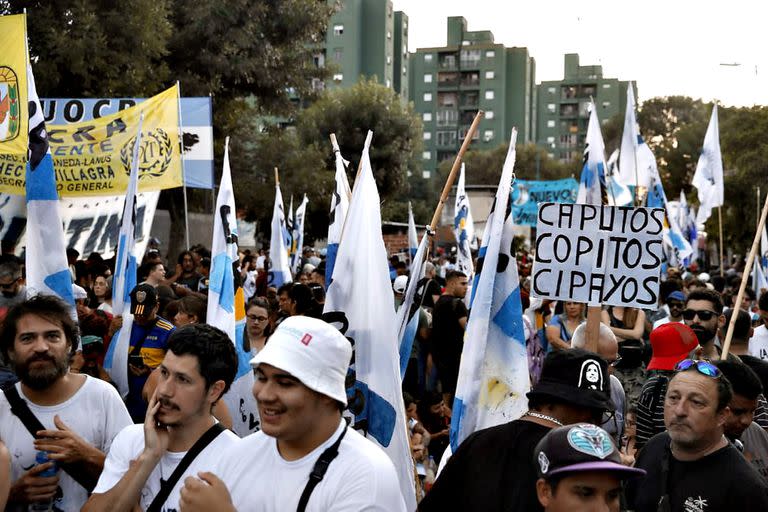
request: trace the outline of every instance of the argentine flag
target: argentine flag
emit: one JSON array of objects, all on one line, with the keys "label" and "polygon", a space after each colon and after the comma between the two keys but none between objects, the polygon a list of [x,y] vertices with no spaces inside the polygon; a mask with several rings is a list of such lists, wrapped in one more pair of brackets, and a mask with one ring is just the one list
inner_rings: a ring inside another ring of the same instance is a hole
[{"label": "argentine flag", "polygon": [[605,160],[605,150],[595,106],[592,101],[586,139],[586,145],[584,151],[584,162],[579,185],[576,203],[599,205],[604,204],[605,174],[606,165]]},{"label": "argentine flag", "polygon": [[234,344],[238,358],[238,366],[236,376],[229,390],[223,398],[232,416],[234,432],[242,437],[258,430],[258,416],[255,399],[252,392],[254,381],[253,373],[249,363],[250,354],[246,353],[242,345],[245,323],[245,309],[243,288],[235,285],[233,263],[238,262],[238,236],[235,204],[228,153],[229,137],[225,141],[225,150],[222,176],[216,204],[212,245],[212,255],[207,313],[207,323],[220,329],[228,335]]},{"label": "argentine flag", "polygon": [[381,229],[380,201],[368,153],[373,132],[368,132],[362,156],[362,167],[354,189],[332,280],[328,289],[323,318],[330,322],[338,322],[347,327],[342,332],[354,342],[354,370],[349,409],[355,416],[354,427],[361,430],[369,440],[385,451],[395,465],[407,511],[416,510],[414,471],[401,388],[394,301],[389,275],[387,256]]},{"label": "argentine flag", "polygon": [[419,244],[418,241],[418,236],[412,209],[411,203],[409,200],[408,205],[408,250],[410,261],[413,262],[417,252]]},{"label": "argentine flag", "polygon": [[326,269],[325,278],[326,288],[330,285],[335,264],[336,256],[342,236],[342,232],[351,196],[351,191],[345,169],[349,162],[342,157],[336,138],[332,135],[331,139],[335,156],[335,189],[331,201],[331,205],[329,219],[328,242],[326,261]]},{"label": "argentine flag", "polygon": [[623,131],[620,152],[618,181],[623,184],[642,188],[646,190],[652,186],[652,177],[646,166],[640,165],[639,148],[643,141],[640,135],[635,113],[636,105],[631,81],[627,89],[626,107]]},{"label": "argentine flag", "polygon": [[58,296],[72,306],[72,314],[76,319],[72,282],[66,255],[66,246],[60,213],[56,181],[42,109],[36,90],[34,77],[27,55],[27,74],[29,109],[29,142],[28,161],[26,167],[26,198],[27,214],[26,237],[26,279],[28,296],[41,294]]},{"label": "argentine flag", "polygon": [[700,204],[697,219],[698,225],[704,225],[711,214],[712,208],[722,206],[724,201],[723,168],[719,136],[718,110],[716,103],[713,108],[709,124],[706,133],[702,149],[693,178],[692,183],[697,189]]},{"label": "argentine flag", "polygon": [[286,220],[283,202],[279,182],[277,182],[273,215],[271,225],[271,233],[269,255],[268,286],[272,286],[278,288],[285,283],[292,282],[289,261],[289,241],[286,243],[286,234],[291,235],[286,225]]},{"label": "argentine flag", "polygon": [[401,379],[404,379],[413,344],[418,327],[420,304],[415,304],[416,291],[419,282],[424,277],[425,269],[425,262],[430,243],[429,226],[428,226],[411,262],[409,277],[402,304],[396,313],[398,330],[397,337],[399,341],[399,355]]},{"label": "argentine flag", "polygon": [[492,209],[488,219],[479,253],[477,275],[471,312],[466,331],[450,428],[450,447],[454,453],[463,440],[474,431],[518,419],[527,409],[526,393],[530,389],[528,363],[523,327],[522,309],[515,254],[510,252],[514,235],[514,226],[509,202],[513,177],[517,131],[513,128],[509,149]]}]

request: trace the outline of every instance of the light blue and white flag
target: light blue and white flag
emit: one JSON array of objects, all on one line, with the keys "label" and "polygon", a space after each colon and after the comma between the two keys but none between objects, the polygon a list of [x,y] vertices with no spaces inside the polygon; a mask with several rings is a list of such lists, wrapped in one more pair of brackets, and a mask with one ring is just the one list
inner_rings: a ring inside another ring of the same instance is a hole
[{"label": "light blue and white flag", "polygon": [[526,392],[531,388],[523,326],[523,316],[515,254],[511,252],[514,228],[509,201],[513,177],[517,131],[513,128],[508,152],[492,209],[487,222],[478,259],[478,273],[471,313],[467,326],[451,420],[450,441],[453,453],[467,436],[478,430],[514,420],[520,417],[527,408]]},{"label": "light blue and white flag", "polygon": [[[469,282],[472,282],[472,278],[474,271],[471,250],[471,241],[474,236],[474,229],[469,200],[465,188],[465,164],[462,163],[458,180],[456,192],[454,223],[454,233],[457,243],[456,269],[466,275]],[[468,299],[472,294],[467,294]]]},{"label": "light blue and white flag", "polygon": [[294,219],[293,196],[291,193],[287,216],[284,237],[285,235],[285,244],[288,249],[288,254],[290,267],[293,271],[293,264],[295,252],[295,241],[293,237],[294,231]]},{"label": "light blue and white flag", "polygon": [[296,210],[295,219],[293,225],[292,241],[294,248],[294,252],[292,264],[293,273],[296,275],[301,271],[301,265],[303,249],[304,231],[306,212],[308,201],[306,194],[304,194],[303,199],[300,205]]},{"label": "light blue and white flag", "polygon": [[363,149],[361,171],[355,184],[342,239],[337,255],[335,270],[327,294],[323,317],[328,321],[336,320],[348,326],[342,332],[353,341],[354,386],[347,391],[351,397],[349,409],[354,415],[355,428],[361,429],[367,438],[386,452],[396,469],[407,510],[416,510],[414,471],[402,397],[393,291],[390,283],[386,248],[382,239],[380,201],[368,153],[373,132],[369,132]]},{"label": "light blue and white flag", "polygon": [[122,218],[120,227],[113,283],[113,309],[117,315],[123,315],[125,309],[130,307],[130,293],[137,283],[137,257],[135,253],[135,234],[137,209],[136,204],[136,196],[138,187],[139,163],[139,149],[141,145],[143,118],[143,113],[140,117],[137,134],[134,140],[131,152],[132,156],[130,175],[128,187],[126,194]]},{"label": "light blue and white flag", "polygon": [[408,250],[410,261],[413,262],[417,252],[419,244],[418,241],[418,236],[412,209],[411,203],[409,200],[408,205]]},{"label": "light blue and white flag", "polygon": [[401,379],[404,379],[418,327],[420,312],[420,304],[415,304],[416,290],[425,273],[425,263],[429,247],[428,226],[411,262],[408,282],[401,306],[397,311],[397,319],[396,324],[398,328],[397,338],[399,342],[399,354]]},{"label": "light blue and white flag", "polygon": [[595,106],[592,101],[586,139],[586,145],[584,151],[584,162],[576,202],[580,204],[589,204],[600,205],[604,203],[605,173],[606,166],[605,159],[605,150]]},{"label": "light blue and white flag", "polygon": [[238,366],[236,376],[229,390],[223,398],[232,416],[234,432],[242,437],[257,430],[258,422],[258,415],[256,402],[252,392],[254,381],[253,373],[249,363],[250,354],[245,351],[242,342],[245,324],[244,303],[244,295],[241,287],[235,285],[233,263],[238,263],[238,235],[236,213],[228,150],[229,136],[225,140],[225,148],[223,170],[215,209],[209,291],[207,310],[207,323],[224,331],[231,339],[235,347],[238,358]]},{"label": "light blue and white flag", "polygon": [[349,162],[342,157],[337,141],[333,138],[332,140],[335,157],[336,172],[335,173],[335,189],[331,199],[330,218],[328,234],[328,244],[326,258],[326,270],[325,279],[326,287],[328,287],[331,281],[337,253],[347,212],[349,208],[349,203],[351,196],[351,191],[345,169]]},{"label": "light blue and white flag", "polygon": [[633,196],[629,189],[620,179],[618,175],[618,164],[620,151],[617,148],[611,155],[608,160],[605,174],[606,182],[608,204],[612,206],[624,206],[631,205],[633,201]]},{"label": "light blue and white flag", "polygon": [[693,178],[692,183],[697,189],[700,204],[696,221],[700,225],[704,225],[711,214],[712,208],[722,206],[724,201],[723,168],[719,137],[719,129],[717,104],[714,104],[709,124],[706,132],[702,149]]},{"label": "light blue and white flag", "polygon": [[652,177],[648,172],[647,168],[639,164],[638,157],[638,150],[643,141],[640,135],[635,113],[636,107],[632,84],[630,81],[627,91],[627,98],[623,132],[620,151],[620,155],[618,179],[623,185],[638,187],[647,190],[652,186]]},{"label": "light blue and white flag", "polygon": [[72,314],[75,319],[72,279],[67,262],[65,240],[59,208],[59,199],[56,186],[56,181],[42,109],[36,89],[33,73],[27,56],[29,115],[29,141],[28,162],[26,166],[26,204],[27,208],[26,241],[26,279],[28,296],[41,294],[58,296],[72,307]]},{"label": "light blue and white flag", "polygon": [[268,286],[278,288],[285,283],[292,282],[289,259],[289,242],[286,242],[286,233],[289,233],[287,226],[282,196],[279,184],[277,182],[276,189],[275,200],[271,225],[271,231],[269,255],[268,282]]}]

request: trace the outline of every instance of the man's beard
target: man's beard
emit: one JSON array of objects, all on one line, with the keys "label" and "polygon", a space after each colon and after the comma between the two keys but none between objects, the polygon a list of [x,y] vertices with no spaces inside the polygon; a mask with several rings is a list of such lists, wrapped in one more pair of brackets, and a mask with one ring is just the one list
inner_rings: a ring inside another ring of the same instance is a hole
[{"label": "man's beard", "polygon": [[[57,359],[55,356],[44,354],[34,356],[23,362],[15,362],[13,366],[16,374],[23,384],[34,390],[43,390],[47,388],[60,378],[66,374],[68,370],[68,358]],[[54,364],[40,368],[30,369],[31,365],[36,361],[49,361]]]},{"label": "man's beard", "polygon": [[714,338],[716,334],[716,328],[710,329],[700,325],[694,325],[690,327],[695,333],[700,345],[704,345]]}]

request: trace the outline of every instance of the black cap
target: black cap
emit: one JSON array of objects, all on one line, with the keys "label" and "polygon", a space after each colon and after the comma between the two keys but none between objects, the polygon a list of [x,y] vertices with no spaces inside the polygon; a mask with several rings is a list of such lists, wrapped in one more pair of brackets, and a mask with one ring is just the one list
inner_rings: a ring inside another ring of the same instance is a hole
[{"label": "black cap", "polygon": [[610,435],[603,429],[591,424],[577,424],[557,428],[550,431],[537,445],[534,452],[535,461],[539,477],[546,479],[559,474],[591,471],[610,472],[623,479],[642,476],[646,474],[645,470],[629,467],[623,465],[618,451]]},{"label": "black cap", "polygon": [[559,402],[563,402],[587,408],[608,411],[615,409],[610,397],[610,384],[607,364],[605,360],[591,352],[576,348],[565,350],[559,350],[549,353],[544,362],[539,381],[527,394],[528,399],[541,398],[553,398]]},{"label": "black cap", "polygon": [[144,283],[142,283],[134,287],[130,293],[131,307],[131,314],[136,315],[146,315],[150,313],[157,303],[157,292],[154,286]]}]

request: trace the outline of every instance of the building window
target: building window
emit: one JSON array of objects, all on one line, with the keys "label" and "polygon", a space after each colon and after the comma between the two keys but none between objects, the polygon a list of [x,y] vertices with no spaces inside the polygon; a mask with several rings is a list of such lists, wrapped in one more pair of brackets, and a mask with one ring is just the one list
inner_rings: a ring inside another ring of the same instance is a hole
[{"label": "building window", "polygon": [[468,68],[478,67],[481,59],[481,50],[462,50],[460,54],[460,66]]},{"label": "building window", "polygon": [[554,128],[556,123],[555,124],[555,120],[548,120],[547,123],[547,127],[550,128]]},{"label": "building window", "polygon": [[391,88],[391,81],[390,79],[386,79],[386,86],[387,88]]},{"label": "building window", "polygon": [[[459,116],[457,111],[453,109],[448,110],[444,109],[437,110],[437,126],[454,126],[457,124]],[[440,132],[438,132],[438,140],[439,138]],[[438,100],[439,101],[441,100],[439,95]]]},{"label": "building window", "polygon": [[546,140],[547,140],[547,143],[551,144],[555,142],[555,137],[553,136],[548,136]]},{"label": "building window", "polygon": [[495,96],[494,91],[492,90],[488,90],[486,91],[485,92],[485,96],[484,96],[486,100],[493,100]]},{"label": "building window", "polygon": [[391,56],[388,55],[386,59],[386,62],[388,65],[391,64],[391,60],[392,62]]},{"label": "building window", "polygon": [[611,84],[609,83],[605,83],[601,86],[605,89],[609,89],[611,88]]},{"label": "building window", "polygon": [[424,62],[427,63],[431,63],[433,59],[433,54],[429,53],[425,53],[427,54],[424,54]]},{"label": "building window", "polygon": [[454,129],[450,131],[437,131],[437,146],[441,147],[446,146],[455,146],[457,141],[457,133]]},{"label": "building window", "polygon": [[339,82],[343,80],[343,74],[339,73],[333,75],[333,80],[337,82]]},{"label": "building window", "polygon": [[333,52],[334,56],[334,60],[337,62],[341,62],[342,61],[343,53],[343,48],[334,48]]},{"label": "building window", "polygon": [[424,170],[423,169],[422,174],[423,179],[430,179],[431,175],[431,170]]},{"label": "building window", "polygon": [[334,35],[338,36],[343,35],[344,29],[344,25],[342,24],[336,24],[333,29],[334,33]]},{"label": "building window", "polygon": [[485,79],[489,80],[495,78],[495,72],[493,71],[486,71],[485,74]]},{"label": "building window", "polygon": [[423,113],[423,121],[426,122],[431,122],[432,120],[432,113],[430,112],[427,112]]},{"label": "building window", "polygon": [[402,70],[402,74],[405,76],[407,73],[407,67],[405,66],[403,66]]},{"label": "building window", "polygon": [[431,158],[431,151],[424,151],[422,156],[423,160],[430,160]]},{"label": "building window", "polygon": [[325,59],[325,54],[321,52],[322,53],[317,53],[313,55],[313,62],[316,68],[322,68],[324,67]]},{"label": "building window", "polygon": [[426,132],[423,132],[423,140],[427,141],[432,139],[432,132],[428,131],[424,131]]},{"label": "building window", "polygon": [[387,31],[387,39],[391,39],[392,37],[391,31]]},{"label": "building window", "polygon": [[424,93],[423,98],[424,101],[427,102],[431,102],[432,100],[432,93]]},{"label": "building window", "polygon": [[550,152],[548,153],[547,154],[550,159],[554,159],[555,158],[555,154]]},{"label": "building window", "polygon": [[494,111],[490,110],[488,110],[487,112],[486,110],[485,117],[487,119],[494,119]]},{"label": "building window", "polygon": [[555,94],[556,92],[556,87],[548,87],[548,89],[547,89],[549,94]]},{"label": "building window", "polygon": [[433,79],[433,75],[430,73],[428,73],[424,75],[424,83],[432,83]]},{"label": "building window", "polygon": [[606,101],[602,102],[603,109],[604,108],[610,107],[610,105],[611,105],[609,101]]},{"label": "building window", "polygon": [[547,109],[549,113],[555,113],[556,111],[556,104],[552,103],[548,103],[550,104],[547,104]]},{"label": "building window", "polygon": [[495,57],[495,50],[488,50],[485,52],[485,56],[487,59],[491,59]]},{"label": "building window", "polygon": [[493,140],[494,136],[494,131],[492,130],[485,130],[483,136],[483,140],[486,142]]}]

